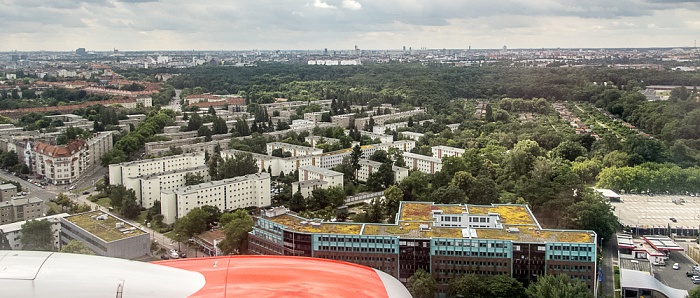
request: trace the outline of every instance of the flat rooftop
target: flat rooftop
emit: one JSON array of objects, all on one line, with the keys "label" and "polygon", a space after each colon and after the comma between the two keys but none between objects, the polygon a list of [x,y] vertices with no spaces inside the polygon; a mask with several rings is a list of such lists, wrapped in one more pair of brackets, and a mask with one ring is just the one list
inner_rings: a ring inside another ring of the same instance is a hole
[{"label": "flat rooftop", "polygon": [[[698,229],[698,220],[700,217],[700,198],[696,197],[671,195],[656,195],[652,196],[644,195],[621,195],[621,202],[610,202],[615,208],[615,213],[618,217],[622,225],[634,227],[666,227],[670,225],[672,229],[677,227],[694,229]],[[676,222],[672,222],[671,218],[675,218]]]},{"label": "flat rooftop", "polygon": [[[311,220],[288,213],[265,218],[279,224],[286,226],[289,230],[308,233],[319,233],[361,235],[380,235],[410,238],[467,238],[507,240],[538,243],[555,242],[595,243],[595,237],[591,236],[592,231],[564,230],[552,230],[542,229],[525,205],[496,205],[490,206],[458,205],[436,205],[426,202],[402,202],[397,224],[347,223],[322,222],[318,220]],[[479,214],[498,213],[501,217],[501,223],[505,225],[503,229],[493,228],[437,227],[433,226],[432,210],[442,210],[444,214],[459,214],[466,212],[473,214]],[[508,229],[517,228],[517,232],[509,232]]]},{"label": "flat rooftop", "polygon": [[[62,218],[72,223],[93,235],[94,235],[106,242],[111,242],[119,240],[144,234],[146,234],[145,231],[107,213],[97,210],[99,211],[91,211]],[[124,226],[117,227],[117,223],[122,223]],[[99,216],[101,219],[97,219]]]}]

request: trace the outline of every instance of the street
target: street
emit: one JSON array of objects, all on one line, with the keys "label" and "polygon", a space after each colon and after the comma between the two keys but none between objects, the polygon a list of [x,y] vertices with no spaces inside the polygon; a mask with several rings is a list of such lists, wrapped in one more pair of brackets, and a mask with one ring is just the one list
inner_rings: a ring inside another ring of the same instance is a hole
[{"label": "street", "polygon": [[[36,197],[42,199],[45,203],[56,197],[60,193],[65,193],[74,201],[80,204],[84,203],[88,205],[94,210],[101,210],[111,214],[141,228],[151,235],[151,239],[156,241],[159,245],[163,247],[167,250],[172,249],[178,249],[178,243],[163,235],[147,227],[142,223],[120,217],[120,215],[111,213],[104,207],[92,202],[86,198],[90,195],[83,195],[81,190],[90,187],[89,191],[93,194],[95,190],[92,186],[93,181],[103,177],[107,170],[106,168],[100,168],[92,174],[83,178],[76,182],[74,191],[68,191],[69,186],[49,186],[46,190],[4,171],[0,170],[0,178],[9,181],[15,181],[20,183],[24,191],[28,192],[27,197]],[[201,256],[205,255],[200,251],[198,251],[193,248],[188,248],[186,242],[179,245],[181,250],[186,252],[188,257]],[[160,256],[154,255],[155,259]]]},{"label": "street", "polygon": [[602,264],[603,278],[604,278],[600,285],[602,287],[602,291],[603,297],[614,297],[614,281],[613,262],[617,257],[617,241],[615,237],[612,237],[612,239],[608,240],[603,247],[603,260]]}]

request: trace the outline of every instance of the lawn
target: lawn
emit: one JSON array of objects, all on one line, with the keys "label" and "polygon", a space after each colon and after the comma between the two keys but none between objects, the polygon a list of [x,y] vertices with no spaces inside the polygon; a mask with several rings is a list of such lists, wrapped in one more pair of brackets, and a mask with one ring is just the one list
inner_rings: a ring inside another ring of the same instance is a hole
[{"label": "lawn", "polygon": [[96,205],[97,204],[106,208],[108,208],[110,207],[110,203],[111,201],[109,197],[102,197],[104,198],[100,198],[96,201]]}]

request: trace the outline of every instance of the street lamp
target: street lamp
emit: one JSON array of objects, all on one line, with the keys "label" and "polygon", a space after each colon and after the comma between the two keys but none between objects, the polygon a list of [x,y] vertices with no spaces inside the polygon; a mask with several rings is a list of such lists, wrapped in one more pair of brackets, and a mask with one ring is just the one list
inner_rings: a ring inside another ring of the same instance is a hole
[{"label": "street lamp", "polygon": [[180,250],[180,243],[179,238],[179,234],[180,233],[176,234],[176,238],[178,242],[178,253]]}]

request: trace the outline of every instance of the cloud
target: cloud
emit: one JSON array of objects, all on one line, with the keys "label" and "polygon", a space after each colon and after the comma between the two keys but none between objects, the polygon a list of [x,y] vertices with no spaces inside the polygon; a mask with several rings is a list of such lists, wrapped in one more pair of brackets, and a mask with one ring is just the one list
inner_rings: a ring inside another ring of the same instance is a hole
[{"label": "cloud", "polygon": [[343,0],[342,3],[342,7],[346,9],[353,10],[359,10],[363,7],[362,6],[359,2],[352,0]]},{"label": "cloud", "polygon": [[314,0],[313,6],[317,8],[326,9],[336,9],[336,7],[328,4],[327,3],[320,0]]}]

